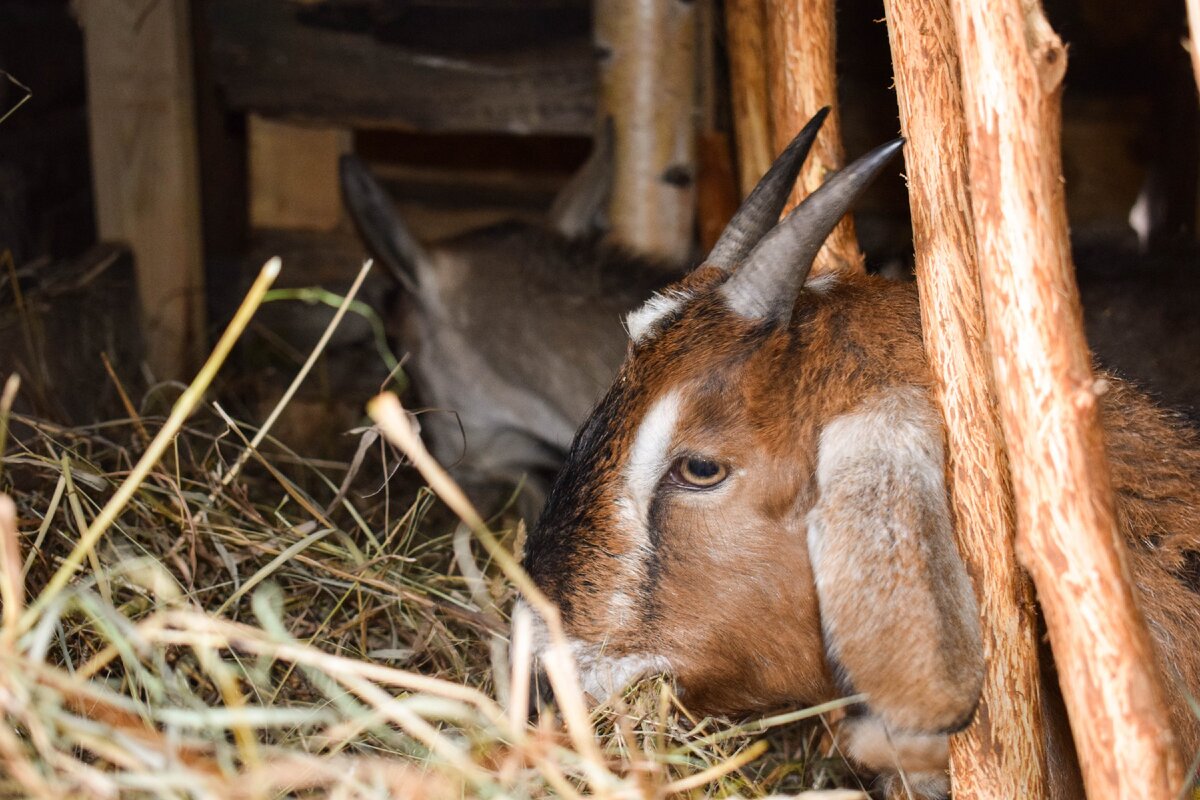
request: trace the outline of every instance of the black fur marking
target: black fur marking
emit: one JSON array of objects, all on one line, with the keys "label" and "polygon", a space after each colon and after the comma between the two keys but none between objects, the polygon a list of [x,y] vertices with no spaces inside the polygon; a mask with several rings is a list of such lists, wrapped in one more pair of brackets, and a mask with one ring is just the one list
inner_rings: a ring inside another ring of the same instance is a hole
[{"label": "black fur marking", "polygon": [[685,166],[676,164],[669,166],[662,175],[660,180],[669,185],[679,188],[686,188],[692,185],[693,181],[693,177],[689,169]]},{"label": "black fur marking", "polygon": [[524,565],[532,578],[562,609],[564,620],[569,622],[571,616],[568,595],[563,591],[566,578],[576,572],[589,556],[605,554],[601,545],[585,535],[591,527],[591,516],[601,504],[599,493],[604,484],[600,472],[612,455],[613,444],[611,433],[627,413],[628,400],[625,381],[618,379],[574,437],[565,466],[556,477],[543,512],[527,542]]},{"label": "black fur marking", "polygon": [[1200,593],[1200,551],[1192,550],[1185,550],[1182,554],[1183,564],[1172,573],[1192,592]]}]

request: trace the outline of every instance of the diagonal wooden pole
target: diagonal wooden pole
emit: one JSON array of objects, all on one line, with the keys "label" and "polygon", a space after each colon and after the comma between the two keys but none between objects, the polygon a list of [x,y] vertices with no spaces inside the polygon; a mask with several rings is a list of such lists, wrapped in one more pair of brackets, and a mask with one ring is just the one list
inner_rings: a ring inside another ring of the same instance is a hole
[{"label": "diagonal wooden pole", "polygon": [[971,202],[989,340],[1006,444],[1011,463],[1018,524],[1017,552],[1034,580],[1044,613],[1088,795],[1093,798],[1172,798],[1178,796],[1184,778],[1149,637],[1135,604],[1115,518],[1113,497],[1098,412],[1098,387],[1092,374],[1070,252],[1060,152],[1060,98],[1067,51],[1046,20],[1037,0],[950,0],[958,43],[968,135]]},{"label": "diagonal wooden pole", "polygon": [[886,0],[885,6],[902,130],[907,140],[905,153],[925,345],[947,431],[952,500],[959,548],[973,578],[982,616],[986,669],[981,702],[973,725],[951,739],[952,776],[955,800],[981,798],[1037,800],[1046,796],[1046,757],[1041,728],[1036,621],[1030,582],[1018,565],[1013,545],[1015,528],[1007,461],[985,348],[985,325],[976,258],[967,171],[967,133],[963,113],[954,28],[948,0]]}]

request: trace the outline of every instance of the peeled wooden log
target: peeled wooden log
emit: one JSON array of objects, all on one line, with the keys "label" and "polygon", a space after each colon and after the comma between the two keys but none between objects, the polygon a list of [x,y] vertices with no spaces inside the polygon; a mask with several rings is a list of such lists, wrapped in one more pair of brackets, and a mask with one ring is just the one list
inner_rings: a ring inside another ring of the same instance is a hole
[{"label": "peeled wooden log", "polygon": [[684,262],[691,254],[695,204],[695,54],[696,16],[694,4],[677,0],[597,0],[595,7],[595,37],[601,56],[600,114],[611,118],[614,138],[614,172],[609,214],[612,238],[640,253],[658,256],[671,263]]},{"label": "peeled wooden log", "polygon": [[1003,430],[1011,463],[1018,522],[1017,553],[1035,580],[1089,797],[1098,798],[1177,798],[1184,778],[1149,637],[1135,604],[1115,518],[1112,489],[1098,416],[1098,387],[1092,374],[1070,254],[1060,152],[1060,102],[1067,52],[1034,0],[950,0],[957,33],[969,146],[971,200],[982,288]]},{"label": "peeled wooden log", "polygon": [[951,494],[959,549],[972,576],[981,611],[986,671],[982,695],[973,725],[950,739],[954,798],[1045,798],[1046,758],[1042,735],[1036,622],[1030,582],[1018,565],[1014,548],[1015,528],[1008,465],[985,347],[986,332],[976,256],[967,167],[967,132],[963,114],[955,36],[948,0],[887,0],[885,5],[905,152],[925,347],[933,372],[936,394],[947,428]]},{"label": "peeled wooden log", "polygon": [[1198,90],[1200,90],[1200,0],[1186,0],[1187,12],[1190,35],[1189,48],[1193,70]]},{"label": "peeled wooden log", "polygon": [[[833,0],[766,0],[765,22],[770,33],[767,41],[768,63],[768,88],[772,103],[771,113],[773,152],[780,153],[808,120],[821,108],[831,105],[832,111],[826,120],[800,175],[786,212],[823,183],[827,174],[845,165],[837,100],[835,11]],[[862,271],[864,264],[851,217],[847,216],[835,229],[819,253],[810,274],[815,275],[845,270]]]},{"label": "peeled wooden log", "polygon": [[736,139],[739,186],[743,197],[749,194],[771,164],[774,152],[771,136],[767,90],[768,85],[765,35],[764,0],[726,0],[724,7],[729,60],[733,125]]}]

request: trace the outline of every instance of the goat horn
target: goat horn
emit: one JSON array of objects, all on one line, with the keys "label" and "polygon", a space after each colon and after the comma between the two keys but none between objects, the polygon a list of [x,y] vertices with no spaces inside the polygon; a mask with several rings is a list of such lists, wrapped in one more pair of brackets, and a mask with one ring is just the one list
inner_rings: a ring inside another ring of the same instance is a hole
[{"label": "goat horn", "polygon": [[897,139],[875,149],[832,176],[762,238],[746,258],[743,264],[720,288],[731,310],[748,319],[770,319],[786,322],[790,317],[796,296],[804,283],[820,248],[838,222],[849,210],[857,198],[883,168],[902,148],[905,140]]},{"label": "goat horn", "polygon": [[746,256],[779,221],[779,217],[813,142],[830,110],[828,106],[818,111],[777,158],[746,199],[726,227],[710,253],[705,263],[731,273]]}]

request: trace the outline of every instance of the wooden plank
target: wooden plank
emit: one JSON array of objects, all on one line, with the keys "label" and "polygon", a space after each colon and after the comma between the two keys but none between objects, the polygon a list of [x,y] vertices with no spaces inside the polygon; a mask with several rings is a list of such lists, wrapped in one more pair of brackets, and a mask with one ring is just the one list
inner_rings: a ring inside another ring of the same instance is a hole
[{"label": "wooden plank", "polygon": [[250,202],[250,222],[253,227],[297,230],[332,231],[342,219],[342,204],[338,180],[338,158],[352,149],[352,133],[347,129],[302,126],[251,115],[248,122]]},{"label": "wooden plank", "polygon": [[434,132],[480,132],[592,134],[595,116],[596,74],[592,44],[585,35],[562,40],[542,36],[544,43],[518,51],[468,55],[424,53],[386,43],[367,32],[302,24],[297,17],[299,5],[278,0],[204,0],[212,37],[211,51],[206,55],[231,107],[271,116],[330,122],[355,128],[388,127]]},{"label": "wooden plank", "polygon": [[201,355],[205,344],[204,297],[188,8],[185,0],[169,0],[134,4],[120,0],[82,0],[76,5],[85,35],[94,196],[99,237],[128,242],[135,255],[148,361],[157,378],[183,378]]}]

